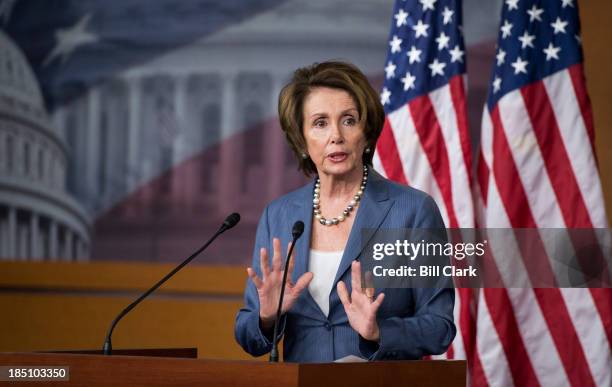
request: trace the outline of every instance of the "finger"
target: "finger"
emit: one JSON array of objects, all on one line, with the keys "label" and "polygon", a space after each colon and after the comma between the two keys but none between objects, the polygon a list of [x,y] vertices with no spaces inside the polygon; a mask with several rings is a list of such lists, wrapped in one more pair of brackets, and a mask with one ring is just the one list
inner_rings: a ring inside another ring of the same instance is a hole
[{"label": "finger", "polygon": [[363,290],[361,287],[361,282],[360,263],[357,261],[353,261],[352,265],[351,266],[351,281],[352,291],[355,292],[362,292],[363,294]]},{"label": "finger", "polygon": [[314,275],[312,272],[306,272],[298,279],[294,287],[293,286],[293,290],[295,297],[299,296],[299,295],[309,284],[312,280]]},{"label": "finger", "polygon": [[339,281],[337,285],[337,292],[340,299],[345,309],[346,312],[350,306],[351,301],[346,286],[343,281]]},{"label": "finger", "polygon": [[[294,250],[291,255],[289,264],[288,269],[288,278],[289,282],[291,279],[291,275],[293,272],[295,264],[295,259],[294,254],[295,256],[295,250]],[[289,249],[291,246],[291,241],[288,245],[287,251],[289,251]]]},{"label": "finger", "polygon": [[373,299],[375,293],[375,289],[373,288],[365,288],[365,294],[369,299]]},{"label": "finger", "polygon": [[268,254],[266,249],[262,247],[260,250],[260,264],[264,281],[265,281],[267,277],[269,274],[269,261]]},{"label": "finger", "polygon": [[273,249],[272,266],[272,270],[275,271],[280,271],[281,269],[281,260],[282,262],[281,253],[281,247],[280,240],[277,238],[273,238]]},{"label": "finger", "polygon": [[373,285],[373,281],[372,272],[369,271],[364,274],[365,279],[364,290],[364,291],[367,297],[368,297],[372,302],[375,294],[375,289]]},{"label": "finger", "polygon": [[263,285],[263,283],[256,273],[251,267],[247,268],[247,273],[249,277],[253,282],[257,290],[260,290]]},{"label": "finger", "polygon": [[384,293],[380,293],[377,297],[375,301],[372,303],[372,307],[374,312],[375,313],[381,305],[383,301],[385,296]]},{"label": "finger", "polygon": [[364,287],[367,288],[374,288],[374,281],[372,271],[366,271],[364,274],[365,283]]}]

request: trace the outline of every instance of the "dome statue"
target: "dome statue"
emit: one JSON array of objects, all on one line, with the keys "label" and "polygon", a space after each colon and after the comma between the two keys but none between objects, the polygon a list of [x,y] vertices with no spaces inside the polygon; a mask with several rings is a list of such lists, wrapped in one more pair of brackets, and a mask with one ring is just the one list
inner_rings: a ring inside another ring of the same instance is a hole
[{"label": "dome statue", "polygon": [[85,259],[89,256],[90,234],[91,226],[89,216],[77,202],[66,192],[66,177],[69,157],[63,135],[53,126],[45,108],[41,91],[36,78],[24,55],[16,45],[4,32],[0,31],[0,259],[37,260],[70,260]]}]

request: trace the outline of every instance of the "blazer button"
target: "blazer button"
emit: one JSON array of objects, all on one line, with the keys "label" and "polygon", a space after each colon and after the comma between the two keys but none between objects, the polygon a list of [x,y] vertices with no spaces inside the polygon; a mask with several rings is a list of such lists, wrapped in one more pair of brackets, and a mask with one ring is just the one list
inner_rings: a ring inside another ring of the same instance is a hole
[{"label": "blazer button", "polygon": [[325,322],[324,325],[325,329],[329,331],[331,330],[331,324],[329,322]]}]

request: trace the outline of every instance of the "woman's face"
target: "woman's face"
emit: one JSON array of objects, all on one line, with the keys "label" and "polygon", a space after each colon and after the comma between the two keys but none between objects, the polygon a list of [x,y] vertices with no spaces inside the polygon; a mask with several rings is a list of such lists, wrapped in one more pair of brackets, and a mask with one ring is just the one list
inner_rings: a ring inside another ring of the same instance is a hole
[{"label": "woman's face", "polygon": [[326,174],[338,177],[346,175],[357,170],[361,171],[363,167],[362,156],[367,145],[364,133],[364,125],[360,123],[357,105],[351,96],[344,90],[321,87],[312,89],[304,101],[303,110],[303,132],[307,147],[307,152],[317,168],[319,175]]}]

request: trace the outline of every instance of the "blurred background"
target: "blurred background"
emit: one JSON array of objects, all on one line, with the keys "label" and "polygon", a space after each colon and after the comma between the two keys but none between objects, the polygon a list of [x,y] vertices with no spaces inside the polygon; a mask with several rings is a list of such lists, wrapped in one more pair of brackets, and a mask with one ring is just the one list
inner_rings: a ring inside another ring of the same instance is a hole
[{"label": "blurred background", "polygon": [[[106,327],[124,305],[203,243],[229,212],[241,212],[241,224],[218,240],[207,252],[125,320],[115,333],[115,347],[198,347],[200,357],[247,358],[233,340],[233,318],[240,304],[245,278],[244,267],[250,262],[256,225],[263,208],[271,200],[306,183],[277,123],[277,95],[296,68],[322,60],[337,59],[352,61],[366,73],[377,90],[381,90],[393,4],[392,0],[269,0],[247,1],[194,0],[184,1],[0,0],[0,311],[0,351],[100,348]],[[592,100],[601,177],[607,204],[612,203],[612,114],[608,108],[612,97],[612,84],[608,66],[612,57],[606,41],[606,15],[612,14],[612,4],[604,1],[580,2],[587,83]],[[473,144],[477,144],[480,121],[493,61],[502,1],[463,1],[464,32],[467,49],[469,118]]]}]

